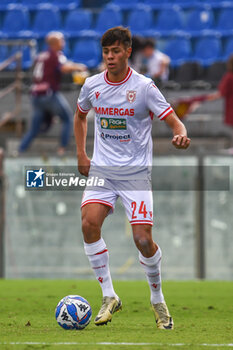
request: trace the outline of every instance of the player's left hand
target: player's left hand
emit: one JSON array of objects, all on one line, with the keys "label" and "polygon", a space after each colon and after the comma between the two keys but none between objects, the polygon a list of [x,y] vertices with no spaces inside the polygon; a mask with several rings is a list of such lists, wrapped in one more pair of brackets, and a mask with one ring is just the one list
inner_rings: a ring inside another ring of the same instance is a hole
[{"label": "player's left hand", "polygon": [[172,144],[178,149],[186,149],[188,148],[191,141],[187,136],[183,135],[175,135],[172,140]]}]

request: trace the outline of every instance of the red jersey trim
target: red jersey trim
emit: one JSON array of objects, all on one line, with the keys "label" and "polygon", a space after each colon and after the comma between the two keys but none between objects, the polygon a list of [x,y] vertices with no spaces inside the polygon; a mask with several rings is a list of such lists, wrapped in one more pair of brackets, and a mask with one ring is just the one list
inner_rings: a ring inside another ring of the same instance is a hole
[{"label": "red jersey trim", "polygon": [[86,204],[93,203],[98,203],[103,204],[112,208],[113,210],[113,205],[110,203],[106,201],[97,199],[92,199],[84,201],[81,205],[81,208],[85,206]]},{"label": "red jersey trim", "polygon": [[137,220],[131,220],[130,223],[135,222],[152,222],[152,220],[145,220],[137,219],[139,220],[135,219]]},{"label": "red jersey trim", "polygon": [[153,221],[149,220],[131,220],[130,223],[132,225],[139,225],[137,224],[141,225],[145,225],[147,224],[153,226]]},{"label": "red jersey trim", "polygon": [[106,70],[104,74],[104,78],[107,84],[114,86],[118,86],[123,84],[127,81],[128,81],[132,74],[132,70],[129,66],[128,71],[126,77],[122,80],[118,82],[112,82],[108,79],[107,75],[108,71]]},{"label": "red jersey trim", "polygon": [[158,117],[161,121],[163,119],[170,114],[172,111],[173,113],[173,110],[171,106],[170,106],[162,112]]},{"label": "red jersey trim", "polygon": [[151,120],[153,120],[154,114],[152,111],[149,111],[149,113]]},{"label": "red jersey trim", "polygon": [[153,226],[153,222],[130,222],[132,227],[132,225],[149,225]]},{"label": "red jersey trim", "polygon": [[78,103],[77,106],[77,107],[81,113],[88,113],[90,109],[86,110],[82,108]]},{"label": "red jersey trim", "polygon": [[174,111],[172,110],[168,111],[160,120],[163,120]]}]

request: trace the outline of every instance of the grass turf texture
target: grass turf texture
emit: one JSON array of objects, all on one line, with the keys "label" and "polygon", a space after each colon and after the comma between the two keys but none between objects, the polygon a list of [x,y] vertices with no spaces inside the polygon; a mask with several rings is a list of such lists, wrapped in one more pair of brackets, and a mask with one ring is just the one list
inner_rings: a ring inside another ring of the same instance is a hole
[{"label": "grass turf texture", "polygon": [[[233,307],[232,303],[233,289],[233,282],[163,282],[163,288],[167,303],[175,323],[174,331],[157,330],[152,312],[149,303],[149,289],[145,281],[115,282],[115,288],[123,303],[123,311],[114,314],[112,322],[106,326],[98,327],[94,325],[93,320],[101,305],[101,293],[97,281],[74,281],[16,280],[0,280],[0,350],[17,349],[23,349],[27,350],[34,349],[99,349],[169,349],[173,348],[188,349],[221,349],[225,347],[203,347],[197,344],[207,343],[212,344],[226,344],[233,343]],[[66,331],[57,325],[54,314],[55,307],[60,299],[68,294],[78,294],[86,298],[91,303],[93,314],[91,323],[83,331]],[[98,342],[107,342],[159,343],[162,345],[102,345]],[[36,342],[45,344],[32,345],[20,344],[14,345],[9,342]],[[77,345],[56,345],[49,343],[66,343],[81,343]],[[177,344],[182,342],[188,346],[176,347],[168,344]]]}]

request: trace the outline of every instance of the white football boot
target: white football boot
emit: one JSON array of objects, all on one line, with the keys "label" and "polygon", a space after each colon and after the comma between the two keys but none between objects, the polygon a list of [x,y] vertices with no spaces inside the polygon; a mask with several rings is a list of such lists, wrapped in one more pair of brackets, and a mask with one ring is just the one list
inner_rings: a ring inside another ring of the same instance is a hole
[{"label": "white football boot", "polygon": [[174,325],[173,320],[169,313],[167,306],[165,302],[162,303],[152,304],[152,306],[155,316],[157,327],[159,329],[167,329],[171,330],[174,329]]},{"label": "white football boot", "polygon": [[114,313],[121,310],[122,308],[122,303],[119,297],[110,297],[107,296],[103,297],[101,309],[99,310],[98,314],[95,319],[94,322],[97,326],[102,325],[104,325],[111,321],[113,313]]}]

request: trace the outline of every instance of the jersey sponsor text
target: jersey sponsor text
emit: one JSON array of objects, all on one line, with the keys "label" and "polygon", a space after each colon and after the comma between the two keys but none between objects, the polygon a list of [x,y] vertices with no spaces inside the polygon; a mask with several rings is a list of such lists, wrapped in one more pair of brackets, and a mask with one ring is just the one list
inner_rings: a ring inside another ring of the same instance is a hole
[{"label": "jersey sponsor text", "polygon": [[106,129],[112,129],[119,130],[126,129],[127,127],[126,119],[122,118],[100,118],[101,124],[101,128]]},{"label": "jersey sponsor text", "polygon": [[134,109],[130,109],[126,108],[127,109],[121,108],[103,107],[95,107],[95,112],[98,114],[104,115],[119,116],[134,116]]},{"label": "jersey sponsor text", "polygon": [[104,140],[114,140],[122,142],[127,142],[131,140],[130,134],[121,135],[115,134],[111,134],[103,133],[102,131],[101,136],[101,138]]}]

